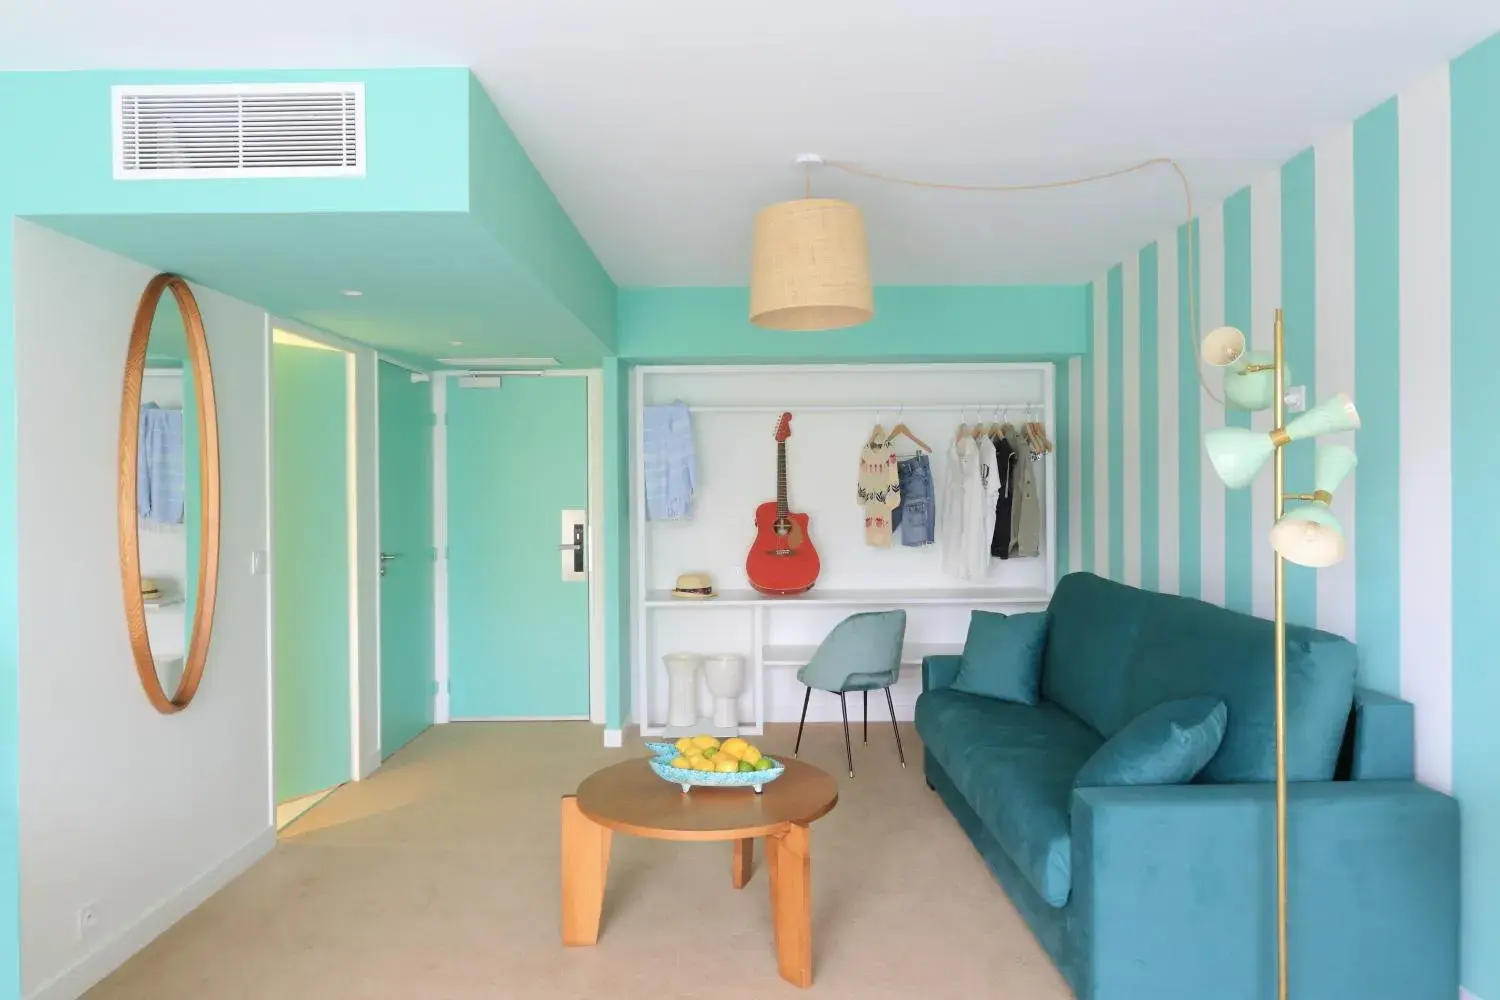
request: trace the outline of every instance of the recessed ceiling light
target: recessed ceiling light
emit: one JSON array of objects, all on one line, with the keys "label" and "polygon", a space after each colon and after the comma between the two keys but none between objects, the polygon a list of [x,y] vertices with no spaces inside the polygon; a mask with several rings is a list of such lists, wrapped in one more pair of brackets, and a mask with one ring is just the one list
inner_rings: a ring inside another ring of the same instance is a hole
[{"label": "recessed ceiling light", "polygon": [[451,346],[463,346],[463,342],[458,340],[452,340],[447,343]]},{"label": "recessed ceiling light", "polygon": [[346,297],[356,298],[362,296],[362,291],[353,289],[346,289],[341,291],[341,294]]}]

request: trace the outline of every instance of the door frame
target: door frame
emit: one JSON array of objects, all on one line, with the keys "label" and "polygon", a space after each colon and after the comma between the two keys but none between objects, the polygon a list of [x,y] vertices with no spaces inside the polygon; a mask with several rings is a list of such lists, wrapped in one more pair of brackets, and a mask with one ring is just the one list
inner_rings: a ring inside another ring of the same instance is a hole
[{"label": "door frame", "polygon": [[[605,505],[604,459],[604,393],[602,368],[514,370],[496,373],[504,377],[583,377],[586,381],[586,464],[587,468],[586,531],[589,698],[588,723],[605,725],[605,603],[607,591],[598,578],[605,569],[603,521]],[[450,673],[448,633],[447,393],[450,380],[472,372],[468,369],[442,369],[432,373],[434,425],[434,542],[438,554],[434,579],[437,689],[434,711],[434,724],[452,723],[449,689]],[[530,717],[514,717],[496,721],[549,721]]]}]

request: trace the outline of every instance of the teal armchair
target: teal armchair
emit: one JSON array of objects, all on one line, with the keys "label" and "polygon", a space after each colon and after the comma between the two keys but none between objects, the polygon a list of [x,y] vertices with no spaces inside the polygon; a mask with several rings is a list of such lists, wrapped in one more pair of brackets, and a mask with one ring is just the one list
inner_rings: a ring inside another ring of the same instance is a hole
[{"label": "teal armchair", "polygon": [[846,696],[848,692],[861,691],[864,702],[864,742],[868,744],[868,695],[871,690],[884,689],[902,767],[906,764],[889,687],[898,680],[906,621],[905,610],[856,613],[841,621],[821,644],[810,661],[798,671],[798,680],[807,686],[793,757],[798,755],[812,690],[816,689],[838,694],[840,698],[849,775],[855,777],[848,723]]}]

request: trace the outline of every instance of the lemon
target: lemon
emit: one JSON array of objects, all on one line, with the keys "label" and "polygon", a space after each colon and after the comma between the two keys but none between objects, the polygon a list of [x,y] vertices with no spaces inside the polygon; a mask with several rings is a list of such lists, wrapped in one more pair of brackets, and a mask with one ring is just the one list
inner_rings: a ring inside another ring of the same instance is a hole
[{"label": "lemon", "polygon": [[714,765],[714,771],[726,773],[733,773],[738,771],[740,763],[727,755],[722,759],[718,760]]},{"label": "lemon", "polygon": [[685,755],[690,754],[695,749],[696,745],[691,737],[684,736],[676,740],[674,745],[679,752]]},{"label": "lemon", "polygon": [[713,762],[703,757],[699,756],[692,759],[692,769],[698,771],[714,771],[715,769]]},{"label": "lemon", "polygon": [[693,766],[690,761],[685,757],[679,756],[672,761],[670,766],[682,769],[689,769]]},{"label": "lemon", "polygon": [[729,753],[738,759],[742,759],[745,751],[750,745],[743,739],[736,736],[724,741],[721,747],[721,751]]},{"label": "lemon", "polygon": [[721,742],[713,736],[705,735],[692,737],[694,745],[702,749],[713,748],[718,748]]},{"label": "lemon", "polygon": [[740,759],[753,765],[758,763],[763,757],[761,751],[753,745],[747,745],[740,755]]}]

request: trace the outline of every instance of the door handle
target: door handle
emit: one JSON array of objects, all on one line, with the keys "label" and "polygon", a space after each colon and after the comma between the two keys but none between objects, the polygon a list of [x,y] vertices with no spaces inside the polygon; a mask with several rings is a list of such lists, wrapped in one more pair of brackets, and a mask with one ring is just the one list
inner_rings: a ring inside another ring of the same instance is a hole
[{"label": "door handle", "polygon": [[391,553],[381,552],[379,555],[379,575],[382,577],[386,575],[389,561],[398,557],[400,553]]},{"label": "door handle", "polygon": [[586,547],[585,514],[584,510],[570,509],[562,511],[562,542],[556,547],[561,555],[561,573],[564,581],[584,580],[586,572]]}]

